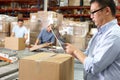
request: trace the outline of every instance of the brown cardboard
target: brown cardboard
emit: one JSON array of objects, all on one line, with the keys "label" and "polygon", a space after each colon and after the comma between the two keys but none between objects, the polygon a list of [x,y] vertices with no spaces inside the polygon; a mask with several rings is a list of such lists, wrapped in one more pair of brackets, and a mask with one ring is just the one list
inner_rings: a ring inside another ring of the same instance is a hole
[{"label": "brown cardboard", "polygon": [[30,28],[30,31],[33,32],[37,32],[41,30],[41,25],[39,21],[35,22],[31,22],[29,23],[30,27],[29,25]]},{"label": "brown cardboard", "polygon": [[[49,25],[53,23],[57,25],[58,26],[60,26],[62,23],[63,19],[63,15],[61,14],[55,13],[57,12],[49,11],[38,11],[38,20],[40,20],[42,24],[42,27],[47,27]],[[42,16],[41,17],[41,15],[42,15]]]},{"label": "brown cardboard", "polygon": [[17,17],[19,18],[17,19],[22,19],[23,18],[23,14],[19,13]]},{"label": "brown cardboard", "polygon": [[4,47],[5,40],[6,39],[4,38],[9,36],[9,33],[5,32],[0,32],[0,47]]},{"label": "brown cardboard", "polygon": [[6,39],[4,38],[10,36],[10,34],[6,32],[0,32],[0,39]]},{"label": "brown cardboard", "polygon": [[25,42],[24,38],[20,38],[10,37],[6,37],[5,40],[5,48],[15,50],[21,50],[25,49]]},{"label": "brown cardboard", "polygon": [[71,55],[66,54],[62,54],[48,53],[41,53],[31,56],[29,56],[24,58],[19,61],[19,80],[74,80],[74,68],[73,59]]},{"label": "brown cardboard", "polygon": [[30,32],[30,44],[35,44],[37,38],[40,32],[41,31],[37,32]]},{"label": "brown cardboard", "polygon": [[0,23],[0,32],[10,32],[10,26],[9,22],[5,22],[3,21],[1,22]]},{"label": "brown cardboard", "polygon": [[80,6],[80,0],[69,0],[69,6]]},{"label": "brown cardboard", "polygon": [[4,47],[4,44],[5,42],[3,38],[1,41],[0,39],[0,47]]}]

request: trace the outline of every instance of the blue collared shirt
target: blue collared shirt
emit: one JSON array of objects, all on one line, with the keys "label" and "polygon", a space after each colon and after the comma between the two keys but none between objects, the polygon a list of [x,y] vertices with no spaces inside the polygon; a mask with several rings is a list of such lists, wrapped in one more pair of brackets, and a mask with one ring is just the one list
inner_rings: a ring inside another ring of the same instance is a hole
[{"label": "blue collared shirt", "polygon": [[85,76],[85,80],[120,80],[120,28],[118,24],[116,19],[115,19],[111,21],[102,26],[98,29],[98,32],[94,35],[89,43],[88,48],[86,50],[85,54],[89,55],[88,56],[85,60],[84,62]]},{"label": "blue collared shirt", "polygon": [[55,38],[52,32],[47,32],[47,30],[46,29],[42,29],[39,35],[38,36],[39,41],[40,39],[40,44],[47,43],[51,43],[49,42],[54,43],[55,42]]}]

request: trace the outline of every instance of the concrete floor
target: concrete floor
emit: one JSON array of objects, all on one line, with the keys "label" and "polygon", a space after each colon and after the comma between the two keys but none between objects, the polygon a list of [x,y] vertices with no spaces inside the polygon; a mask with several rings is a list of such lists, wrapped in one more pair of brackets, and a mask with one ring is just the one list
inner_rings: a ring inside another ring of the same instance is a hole
[{"label": "concrete floor", "polygon": [[74,80],[83,80],[83,66],[79,61],[75,60],[74,69]]}]

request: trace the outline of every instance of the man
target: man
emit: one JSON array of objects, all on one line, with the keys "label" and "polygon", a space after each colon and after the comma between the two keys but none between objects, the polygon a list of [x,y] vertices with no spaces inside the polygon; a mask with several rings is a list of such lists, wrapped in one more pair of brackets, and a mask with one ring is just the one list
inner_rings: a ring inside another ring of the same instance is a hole
[{"label": "man", "polygon": [[46,28],[41,30],[41,31],[38,36],[37,41],[36,39],[35,45],[40,44],[47,43],[54,44],[55,42],[55,38],[52,32],[52,28],[51,30],[52,25],[53,24],[50,25]]},{"label": "man", "polygon": [[[91,3],[90,11],[91,9],[91,17],[97,27],[98,31],[92,38],[90,42],[89,43],[88,47],[85,52],[80,51],[80,50],[75,48],[75,47],[70,44],[66,43],[66,52],[72,55],[77,58],[80,62],[84,64],[84,69],[85,73],[84,80],[120,80],[120,43],[120,28],[115,17],[116,12],[116,8],[115,4],[113,0],[91,0],[90,5]],[[86,54],[88,55],[85,55]]]},{"label": "man", "polygon": [[26,27],[22,25],[24,24],[22,23],[24,23],[22,19],[19,19],[18,21],[18,25],[14,27],[13,26],[11,37],[21,38],[25,38],[26,41],[28,37],[28,32]]}]

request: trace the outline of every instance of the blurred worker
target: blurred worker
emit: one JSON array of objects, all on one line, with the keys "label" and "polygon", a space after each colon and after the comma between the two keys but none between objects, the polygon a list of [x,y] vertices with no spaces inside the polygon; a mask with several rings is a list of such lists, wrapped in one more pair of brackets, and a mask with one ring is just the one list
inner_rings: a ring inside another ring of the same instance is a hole
[{"label": "blurred worker", "polygon": [[38,36],[37,41],[36,39],[35,45],[46,43],[54,44],[55,42],[55,38],[53,33],[52,32],[52,28],[50,28],[54,25],[50,24],[47,28],[42,29]]},{"label": "blurred worker", "polygon": [[65,34],[62,36],[65,43],[70,43],[71,42],[70,39],[70,35],[66,33],[68,32],[65,31]]},{"label": "blurred worker", "polygon": [[28,31],[26,27],[24,26],[23,25],[24,21],[22,19],[18,19],[18,25],[14,27],[13,26],[11,37],[21,38],[25,38],[26,41],[28,37]]},{"label": "blurred worker", "polygon": [[66,43],[66,52],[72,55],[78,59],[83,65],[84,63],[84,72],[85,70],[84,80],[120,80],[120,43],[120,28],[118,24],[116,17],[115,19],[116,13],[116,8],[114,0],[91,0],[90,5],[91,5],[90,9],[91,13],[91,17],[97,27],[98,31],[92,38],[90,42],[89,43],[88,47],[85,52],[83,52],[76,48],[72,45],[68,43]]}]

